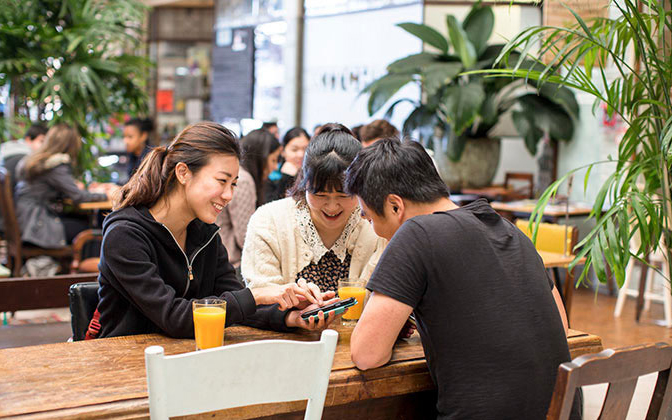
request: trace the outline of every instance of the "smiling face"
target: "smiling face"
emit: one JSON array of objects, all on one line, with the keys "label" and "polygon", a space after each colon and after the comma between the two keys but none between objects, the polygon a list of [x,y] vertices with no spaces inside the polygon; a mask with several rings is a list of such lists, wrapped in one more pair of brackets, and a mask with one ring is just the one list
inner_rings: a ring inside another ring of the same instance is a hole
[{"label": "smiling face", "polygon": [[309,139],[302,135],[294,138],[289,141],[284,148],[283,155],[286,161],[290,163],[296,168],[301,168],[306,149],[309,143]]},{"label": "smiling face", "polygon": [[342,231],[346,224],[350,215],[357,205],[357,201],[355,197],[350,196],[342,192],[334,191],[330,192],[306,193],[306,201],[308,205],[313,222],[318,231]]},{"label": "smiling face", "polygon": [[188,172],[184,186],[186,201],[194,216],[205,223],[213,224],[218,215],[231,200],[238,179],[239,167],[239,162],[236,156],[219,154],[211,156],[207,164],[196,173]]}]

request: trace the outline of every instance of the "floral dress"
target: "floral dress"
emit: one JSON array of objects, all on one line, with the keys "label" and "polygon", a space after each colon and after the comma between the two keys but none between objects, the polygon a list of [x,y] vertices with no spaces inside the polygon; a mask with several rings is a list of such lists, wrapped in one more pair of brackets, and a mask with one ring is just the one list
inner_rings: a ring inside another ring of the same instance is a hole
[{"label": "floral dress", "polygon": [[339,278],[349,278],[349,273],[351,257],[346,248],[346,241],[359,220],[359,207],[355,208],[349,218],[341,234],[330,249],[326,248],[321,239],[311,218],[309,209],[305,203],[297,204],[296,220],[301,236],[312,251],[312,258],[310,263],[297,273],[296,281],[302,278],[309,282],[315,283],[323,292],[328,290],[337,291]]}]

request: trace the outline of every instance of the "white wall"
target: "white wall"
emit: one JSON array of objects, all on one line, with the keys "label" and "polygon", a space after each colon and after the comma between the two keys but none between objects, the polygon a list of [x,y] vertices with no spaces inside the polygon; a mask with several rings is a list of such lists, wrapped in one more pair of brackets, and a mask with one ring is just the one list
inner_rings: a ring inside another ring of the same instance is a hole
[{"label": "white wall", "polygon": [[[311,132],[315,125],[330,122],[338,122],[351,126],[366,123],[383,115],[388,105],[398,98],[407,97],[418,100],[420,96],[420,88],[410,85],[403,88],[374,117],[369,117],[367,110],[368,95],[357,95],[368,83],[385,74],[387,65],[395,60],[421,51],[421,41],[394,25],[403,22],[422,22],[422,4],[404,6],[330,16],[305,17],[303,74],[302,125]],[[408,104],[400,104],[391,122],[400,129],[405,118],[412,109]]]}]

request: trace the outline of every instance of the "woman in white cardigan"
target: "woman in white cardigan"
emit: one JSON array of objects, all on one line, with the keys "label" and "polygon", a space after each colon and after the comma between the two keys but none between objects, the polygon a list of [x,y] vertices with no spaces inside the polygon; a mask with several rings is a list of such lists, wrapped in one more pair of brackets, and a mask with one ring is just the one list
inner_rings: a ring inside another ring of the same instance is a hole
[{"label": "woman in white cardigan", "polygon": [[285,284],[297,281],[302,278],[317,285],[321,291],[332,290],[337,291],[338,278],[354,278],[368,280],[386,243],[384,239],[378,237],[368,222],[361,218],[357,200],[343,192],[342,181],[344,172],[361,148],[361,144],[355,139],[348,128],[339,124],[326,124],[310,142],[290,197],[269,203],[259,208],[250,220],[243,250],[241,268],[243,276],[251,288],[264,286],[270,283]]}]

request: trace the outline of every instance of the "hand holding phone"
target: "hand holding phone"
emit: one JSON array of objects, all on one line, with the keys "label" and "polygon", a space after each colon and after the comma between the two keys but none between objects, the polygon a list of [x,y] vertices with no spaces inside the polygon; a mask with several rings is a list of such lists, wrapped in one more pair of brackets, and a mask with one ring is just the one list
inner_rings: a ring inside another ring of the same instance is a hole
[{"label": "hand holding phone", "polygon": [[301,314],[301,318],[305,321],[307,321],[312,317],[317,318],[319,312],[322,311],[326,320],[331,313],[335,316],[341,314],[348,308],[357,304],[357,300],[352,297],[347,299],[337,301],[322,307],[315,308],[311,310],[305,312]]}]

